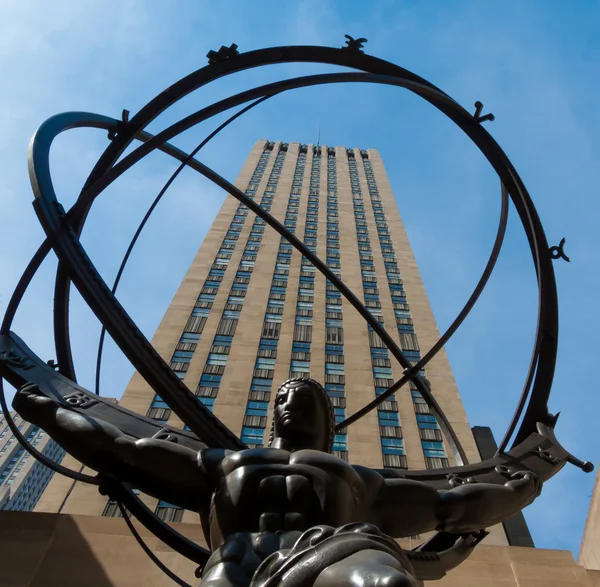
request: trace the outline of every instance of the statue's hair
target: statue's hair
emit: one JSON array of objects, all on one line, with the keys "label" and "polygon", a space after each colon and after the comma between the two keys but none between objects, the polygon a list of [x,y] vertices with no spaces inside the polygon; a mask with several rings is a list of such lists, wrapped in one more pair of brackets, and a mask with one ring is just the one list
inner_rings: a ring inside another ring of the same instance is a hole
[{"label": "statue's hair", "polygon": [[[323,450],[330,453],[332,450],[335,433],[335,414],[333,405],[326,391],[318,381],[310,378],[290,378],[281,385],[278,389],[276,395],[284,388],[292,386],[299,387],[303,384],[309,386],[319,392],[320,398],[326,408],[328,417],[328,423],[327,445]],[[275,437],[275,418],[273,418],[268,444],[271,447]]]}]

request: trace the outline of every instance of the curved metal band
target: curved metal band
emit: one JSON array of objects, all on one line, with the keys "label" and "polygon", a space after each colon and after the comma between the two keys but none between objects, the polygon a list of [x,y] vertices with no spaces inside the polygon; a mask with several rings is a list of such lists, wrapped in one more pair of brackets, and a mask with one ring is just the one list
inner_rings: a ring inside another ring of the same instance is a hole
[{"label": "curved metal band", "polygon": [[[389,80],[386,80],[388,84],[389,82],[390,84]],[[424,396],[427,394],[422,392]],[[439,418],[442,420],[443,422],[443,418]],[[394,85],[401,85],[397,83],[397,84]],[[396,356],[396,353],[392,353],[395,354]],[[451,436],[451,434],[448,435]],[[470,118],[470,115],[468,115],[469,116]],[[355,73],[354,75],[356,75]],[[359,73],[358,75],[360,75]],[[404,85],[403,83],[402,85]],[[334,75],[335,75],[335,74],[334,73]],[[385,83],[385,82],[384,81],[384,83]],[[471,118],[472,118],[473,117],[471,117]],[[387,341],[386,340],[386,342],[387,342]],[[392,350],[392,352],[393,352],[393,351]],[[398,357],[397,356],[397,358],[398,358]],[[406,366],[406,365],[405,364],[405,366]]]},{"label": "curved metal band", "polygon": [[[91,186],[98,181],[129,143],[136,128],[140,128],[152,120],[162,111],[192,91],[219,77],[261,65],[284,62],[311,62],[326,63],[392,75],[408,80],[417,81],[423,86],[435,90],[447,99],[446,103],[437,102],[429,96],[421,92],[416,92],[437,107],[459,125],[483,151],[485,146],[495,152],[486,155],[508,188],[525,228],[533,257],[541,290],[536,338],[537,343],[529,376],[522,395],[526,398],[529,393],[530,382],[535,379],[532,397],[515,442],[516,444],[535,428],[535,423],[547,413],[547,401],[553,376],[557,341],[558,317],[553,268],[550,261],[544,254],[548,247],[542,228],[532,203],[518,175],[498,145],[473,117],[433,85],[405,69],[380,59],[356,52],[320,47],[279,47],[246,53],[199,70],[182,79],[149,103],[128,124],[98,162],[85,186]],[[512,427],[516,426],[520,411],[513,418]],[[456,116],[457,109],[463,119]]]}]

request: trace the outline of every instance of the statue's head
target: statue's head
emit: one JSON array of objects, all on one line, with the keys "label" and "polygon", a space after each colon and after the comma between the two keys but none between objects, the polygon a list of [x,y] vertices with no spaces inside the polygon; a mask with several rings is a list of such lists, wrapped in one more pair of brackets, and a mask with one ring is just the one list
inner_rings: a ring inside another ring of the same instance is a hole
[{"label": "statue's head", "polygon": [[274,410],[274,416],[269,445],[274,448],[280,448],[291,451],[310,449],[331,453],[335,431],[335,418],[332,404],[325,390],[317,381],[307,378],[293,378],[285,382],[278,390],[275,397]]}]

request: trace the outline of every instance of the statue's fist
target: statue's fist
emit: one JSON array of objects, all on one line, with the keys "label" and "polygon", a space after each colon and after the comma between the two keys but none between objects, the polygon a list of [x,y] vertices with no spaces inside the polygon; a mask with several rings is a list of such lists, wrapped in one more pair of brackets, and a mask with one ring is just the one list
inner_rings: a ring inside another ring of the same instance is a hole
[{"label": "statue's fist", "polygon": [[531,471],[527,470],[522,470],[512,473],[510,479],[506,484],[519,493],[524,496],[530,497],[531,501],[541,494],[542,483],[539,477]]},{"label": "statue's fist", "polygon": [[36,384],[31,383],[27,383],[20,388],[15,395],[12,405],[19,415],[31,423],[36,423],[36,416],[56,408],[56,403],[51,399],[44,395]]}]

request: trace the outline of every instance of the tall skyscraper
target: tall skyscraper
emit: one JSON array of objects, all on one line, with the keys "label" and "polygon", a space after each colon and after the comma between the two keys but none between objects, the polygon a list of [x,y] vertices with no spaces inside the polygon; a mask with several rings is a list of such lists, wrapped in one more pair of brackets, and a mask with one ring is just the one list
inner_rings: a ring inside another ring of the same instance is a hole
[{"label": "tall skyscraper", "polygon": [[[53,471],[34,459],[18,442],[8,426],[4,417],[0,413],[0,510],[32,511],[53,475]],[[48,458],[60,462],[65,453],[63,449],[38,427],[27,422],[13,411],[11,416],[22,435],[34,446]]]},{"label": "tall skyscraper", "polygon": [[[204,405],[253,448],[268,443],[273,398],[278,386],[289,377],[311,377],[322,382],[333,402],[338,422],[362,407],[402,376],[402,369],[358,313],[300,253],[232,196],[227,197],[152,340],[156,349]],[[440,337],[380,155],[377,151],[259,140],[254,146],[235,184],[278,219],[324,261],[360,297],[412,361],[417,361]],[[437,423],[417,390],[407,385],[368,415],[335,437],[334,453],[350,462],[377,468],[439,468],[453,463]],[[457,433],[471,462],[480,457],[444,350],[427,365],[426,374],[437,399]],[[38,504],[37,511],[114,515],[117,509],[94,489],[56,476]],[[176,427],[183,424],[154,390],[136,373],[123,395],[120,405]],[[197,516],[144,496],[144,501],[167,520],[195,521]],[[79,465],[68,455],[63,463],[75,468]]]}]

